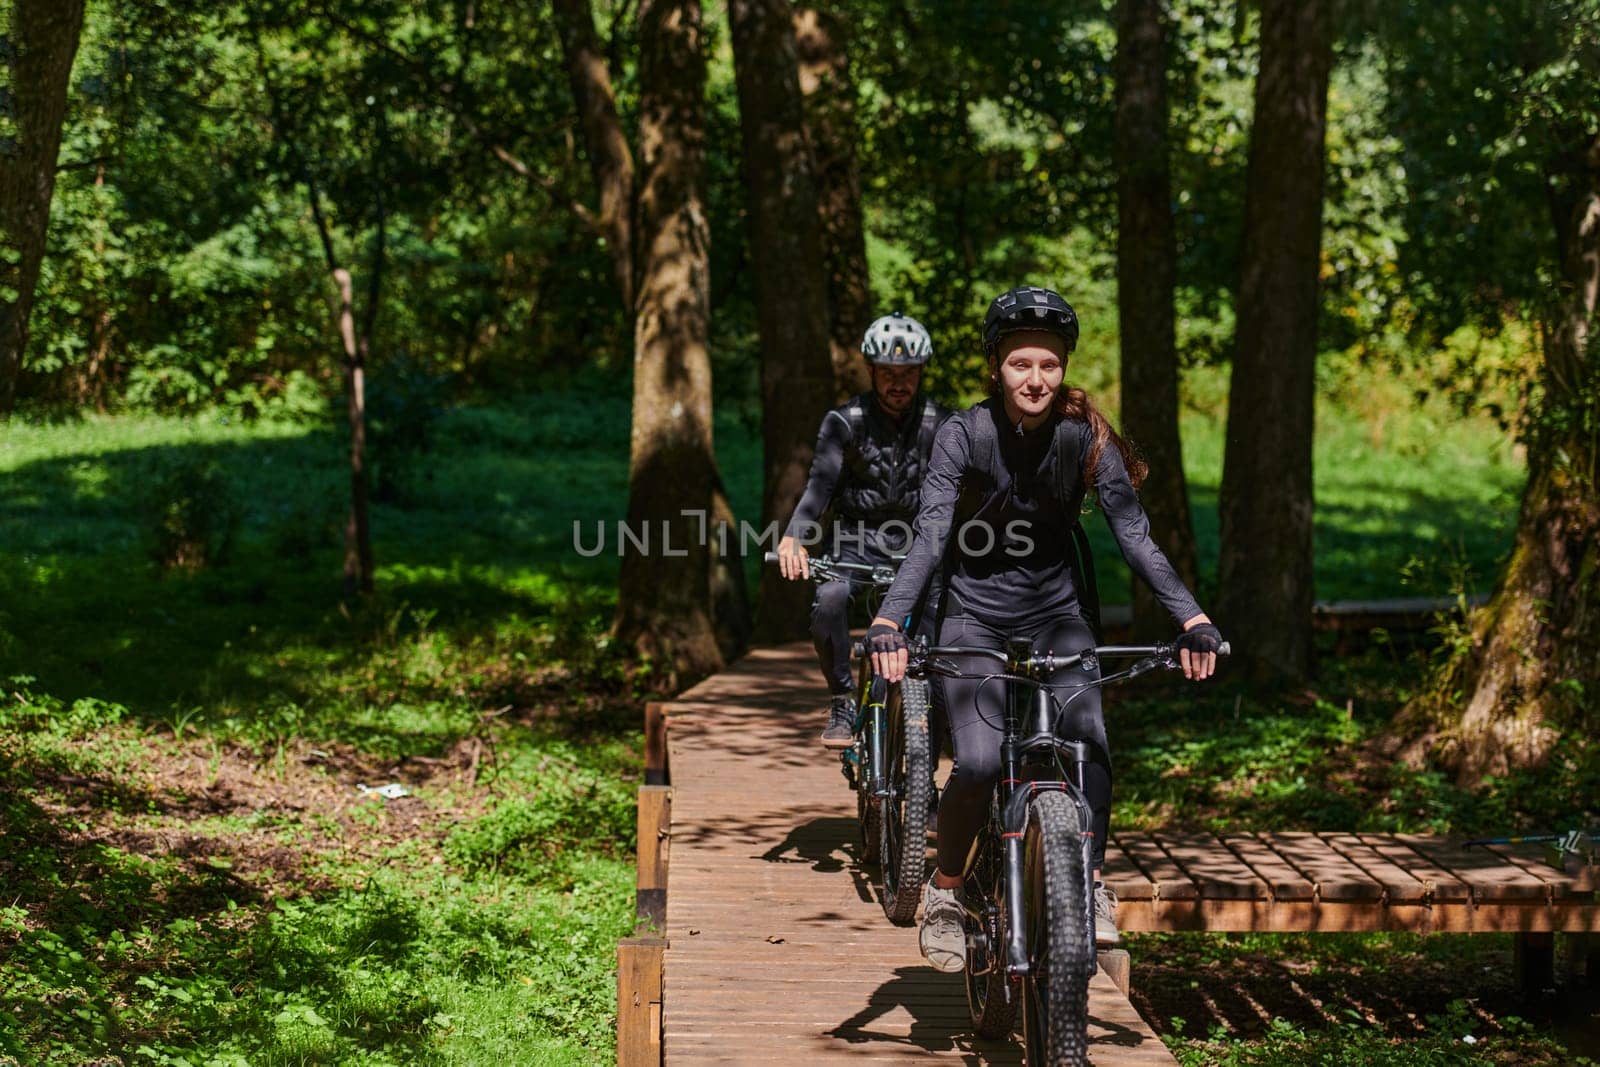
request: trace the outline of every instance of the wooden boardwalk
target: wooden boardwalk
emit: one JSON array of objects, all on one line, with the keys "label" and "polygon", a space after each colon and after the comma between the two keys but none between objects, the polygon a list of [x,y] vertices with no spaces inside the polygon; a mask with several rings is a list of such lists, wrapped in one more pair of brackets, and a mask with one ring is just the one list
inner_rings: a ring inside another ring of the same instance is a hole
[{"label": "wooden boardwalk", "polygon": [[[759,650],[665,705],[671,789],[641,789],[640,909],[655,912],[665,884],[665,941],[645,940],[622,974],[624,1029],[651,1052],[623,1054],[624,1062],[719,1063],[806,1062],[820,1057],[873,1063],[931,1058],[972,1064],[1021,1062],[1016,1044],[978,1041],[971,1035],[961,976],[935,973],[919,957],[914,929],[889,925],[859,864],[854,796],[839,773],[838,760],[816,744],[824,695],[808,645]],[[1578,934],[1592,980],[1600,979],[1595,867],[1552,868],[1538,846],[1474,848],[1436,837],[1339,833],[1195,834],[1114,834],[1104,875],[1121,899],[1117,923],[1126,932],[1177,930],[1516,932],[1518,969],[1530,990],[1548,985],[1555,933]],[[1174,1060],[1116,985],[1102,972],[1090,990],[1092,1058],[1097,1065],[1172,1064]]]},{"label": "wooden boardwalk", "polygon": [[[936,973],[918,955],[915,930],[888,924],[859,865],[854,800],[833,757],[816,744],[824,695],[809,646],[757,651],[669,704],[668,727],[672,796],[662,1017],[665,1059],[670,1064],[803,1062],[825,1057],[867,1063],[931,1059],[968,1063],[1020,1063],[1017,1045],[976,1040],[971,1033],[961,976]],[[1093,1061],[1096,1065],[1168,1065],[1175,1061],[1110,979],[1101,973],[1091,990]]]}]

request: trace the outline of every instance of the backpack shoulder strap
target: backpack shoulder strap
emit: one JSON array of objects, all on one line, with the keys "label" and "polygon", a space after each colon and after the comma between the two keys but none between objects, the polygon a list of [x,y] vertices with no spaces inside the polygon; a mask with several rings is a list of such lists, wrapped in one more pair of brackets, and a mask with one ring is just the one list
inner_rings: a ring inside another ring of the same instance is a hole
[{"label": "backpack shoulder strap", "polygon": [[[1073,580],[1079,593],[1080,607],[1097,643],[1102,640],[1102,622],[1093,555],[1088,535],[1078,516],[1069,514]],[[1056,428],[1056,480],[1058,497],[1066,507],[1070,504],[1071,473],[1083,465],[1081,430],[1078,424],[1064,420]]]},{"label": "backpack shoulder strap", "polygon": [[938,407],[931,399],[924,397],[922,417],[918,435],[918,450],[920,458],[924,464],[929,460],[938,423]]},{"label": "backpack shoulder strap", "polygon": [[852,435],[852,444],[858,444],[864,439],[866,432],[866,418],[861,395],[856,395],[845,406],[845,416],[850,426]]}]

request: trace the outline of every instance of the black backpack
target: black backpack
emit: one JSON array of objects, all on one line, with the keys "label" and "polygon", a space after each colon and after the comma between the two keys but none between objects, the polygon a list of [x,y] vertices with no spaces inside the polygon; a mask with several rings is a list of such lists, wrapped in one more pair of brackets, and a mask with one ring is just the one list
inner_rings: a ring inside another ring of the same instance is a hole
[{"label": "black backpack", "polygon": [[[1003,479],[987,490],[963,488],[957,504],[951,538],[955,537],[963,524],[978,516],[995,502],[1003,499],[1010,487],[1009,476],[1002,465],[993,464],[993,457],[998,448],[998,431],[990,411],[974,409],[969,465],[982,470],[999,469]],[[1101,613],[1091,548],[1087,533],[1076,516],[1071,516],[1070,536],[1072,541],[1069,564],[1085,618],[1098,644],[1102,639]],[[1055,434],[1057,492],[1059,500],[1067,500],[1068,474],[1082,465],[1082,456],[1075,424],[1063,420],[1057,423]],[[947,559],[954,559],[947,549]]]}]

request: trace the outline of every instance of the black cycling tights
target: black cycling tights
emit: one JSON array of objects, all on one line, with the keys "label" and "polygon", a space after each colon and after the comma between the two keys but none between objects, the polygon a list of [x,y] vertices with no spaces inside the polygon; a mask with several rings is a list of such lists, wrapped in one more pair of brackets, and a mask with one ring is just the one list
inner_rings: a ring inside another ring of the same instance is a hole
[{"label": "black cycling tights", "polygon": [[[938,871],[953,875],[963,871],[974,839],[987,819],[992,794],[1001,772],[1000,746],[1003,727],[1006,686],[1004,680],[943,679],[954,752],[954,767],[940,799],[938,814]],[[1099,688],[1073,689],[1068,686],[1099,678],[1076,667],[1055,675],[1057,701],[1079,694],[1068,702],[1056,727],[1060,736],[1090,741],[1093,760],[1084,770],[1085,793],[1093,814],[1093,863],[1097,871],[1103,864],[1109,822],[1112,776]],[[1008,636],[1030,638],[1035,652],[1075,653],[1096,643],[1087,624],[1077,617],[1057,618],[1023,629],[1000,630],[966,614],[947,616],[940,624],[938,644],[1005,648]],[[959,662],[963,670],[995,672],[1001,668],[991,660],[968,657]]]}]

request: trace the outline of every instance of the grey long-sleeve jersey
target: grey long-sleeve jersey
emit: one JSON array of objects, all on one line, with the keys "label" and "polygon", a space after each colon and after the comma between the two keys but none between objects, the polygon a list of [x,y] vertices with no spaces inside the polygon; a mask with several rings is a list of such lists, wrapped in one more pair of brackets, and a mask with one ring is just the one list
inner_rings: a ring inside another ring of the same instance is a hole
[{"label": "grey long-sleeve jersey", "polygon": [[[993,398],[948,418],[938,432],[923,485],[911,549],[880,609],[882,617],[902,619],[922,596],[937,569],[949,562],[948,592],[958,597],[964,610],[994,624],[1010,626],[1057,616],[1083,614],[1071,570],[1071,528],[1079,515],[1088,489],[1081,474],[1081,458],[1088,453],[1092,431],[1087,423],[1053,417],[1038,429],[1020,434],[1006,422],[1000,401]],[[1201,613],[1198,604],[1150,535],[1149,524],[1118,449],[1106,446],[1098,460],[1093,483],[1100,508],[1121,552],[1134,572],[1148,583],[1178,625]],[[951,530],[963,492],[982,502],[959,531]],[[993,448],[974,448],[978,434],[995,434]],[[988,451],[988,465],[980,464],[983,451]]]}]

